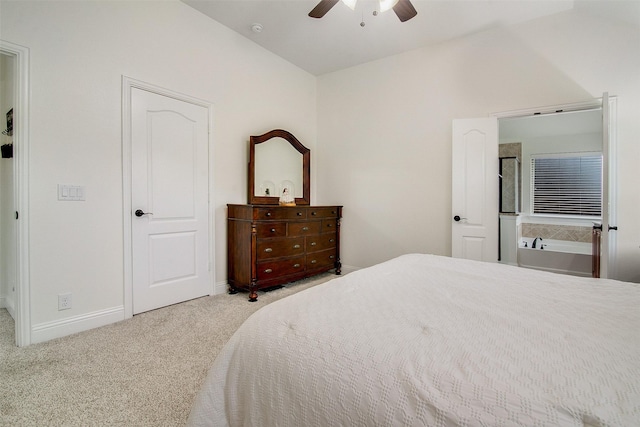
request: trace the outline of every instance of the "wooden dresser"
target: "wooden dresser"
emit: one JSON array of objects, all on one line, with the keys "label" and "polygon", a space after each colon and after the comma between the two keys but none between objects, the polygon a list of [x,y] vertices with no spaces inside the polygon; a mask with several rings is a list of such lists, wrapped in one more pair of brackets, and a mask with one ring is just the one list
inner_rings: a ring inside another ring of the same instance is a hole
[{"label": "wooden dresser", "polygon": [[342,206],[306,206],[238,205],[228,204],[228,280],[230,294],[243,289],[249,291],[249,301],[257,301],[257,290],[273,287],[335,269],[336,275],[341,273],[340,252],[340,223],[342,212]]}]

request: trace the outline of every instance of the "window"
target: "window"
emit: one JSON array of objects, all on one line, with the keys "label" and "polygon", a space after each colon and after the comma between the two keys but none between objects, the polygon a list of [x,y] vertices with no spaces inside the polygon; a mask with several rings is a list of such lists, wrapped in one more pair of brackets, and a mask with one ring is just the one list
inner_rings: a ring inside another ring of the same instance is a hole
[{"label": "window", "polygon": [[531,205],[533,214],[560,215],[590,217],[600,217],[602,204],[602,155],[589,153],[584,155],[551,156],[547,155],[531,157]]}]

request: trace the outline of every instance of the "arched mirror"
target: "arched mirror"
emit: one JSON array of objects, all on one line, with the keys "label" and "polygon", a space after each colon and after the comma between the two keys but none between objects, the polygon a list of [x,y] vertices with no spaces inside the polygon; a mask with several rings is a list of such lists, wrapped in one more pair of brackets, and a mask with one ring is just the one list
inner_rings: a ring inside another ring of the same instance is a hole
[{"label": "arched mirror", "polygon": [[248,203],[262,205],[277,205],[284,190],[294,196],[295,203],[299,205],[310,205],[310,150],[300,143],[295,136],[285,130],[275,129],[262,135],[250,137],[250,144],[248,180]]}]

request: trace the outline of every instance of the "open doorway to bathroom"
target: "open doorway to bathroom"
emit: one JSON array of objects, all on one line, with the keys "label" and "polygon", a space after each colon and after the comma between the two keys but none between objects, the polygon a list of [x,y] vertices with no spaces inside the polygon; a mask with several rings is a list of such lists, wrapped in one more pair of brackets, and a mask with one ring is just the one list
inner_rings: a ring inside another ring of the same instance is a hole
[{"label": "open doorway to bathroom", "polygon": [[[502,164],[517,166],[505,168],[502,174],[503,203],[500,212],[500,241],[501,262],[524,267],[582,276],[592,276],[592,239],[594,223],[603,223],[603,213],[607,205],[605,197],[615,210],[615,168],[610,146],[604,143],[603,135],[610,130],[603,128],[603,110],[601,105],[595,104],[560,108],[545,112],[535,112],[499,118],[499,155]],[[615,239],[609,239],[608,261],[611,278],[615,268]],[[606,96],[602,101],[610,103]],[[604,186],[609,190],[605,196]]]}]

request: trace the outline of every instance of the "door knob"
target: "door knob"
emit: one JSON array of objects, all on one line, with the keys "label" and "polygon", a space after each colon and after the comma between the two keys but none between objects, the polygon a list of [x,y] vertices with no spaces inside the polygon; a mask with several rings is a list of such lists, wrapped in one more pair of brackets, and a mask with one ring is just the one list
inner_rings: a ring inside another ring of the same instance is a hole
[{"label": "door knob", "polygon": [[456,215],[453,217],[454,221],[459,222],[461,220],[465,219],[467,218],[462,218],[458,215]]},{"label": "door knob", "polygon": [[135,211],[135,215],[138,217],[141,217],[145,215],[154,215],[151,213],[142,211],[142,210],[139,209]]}]

